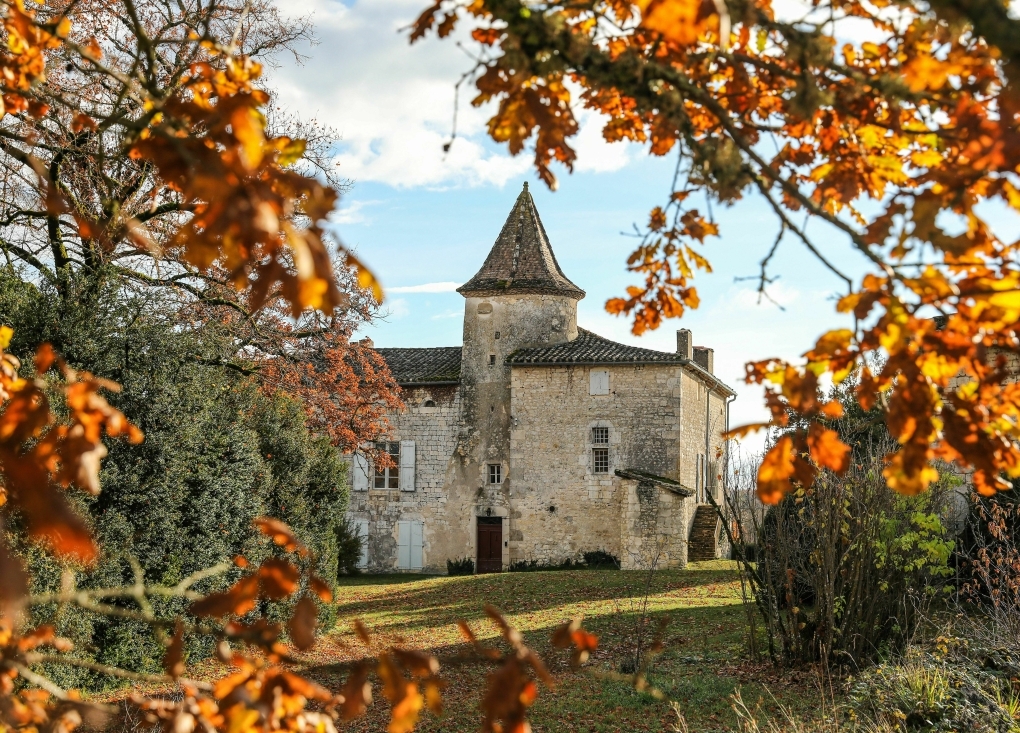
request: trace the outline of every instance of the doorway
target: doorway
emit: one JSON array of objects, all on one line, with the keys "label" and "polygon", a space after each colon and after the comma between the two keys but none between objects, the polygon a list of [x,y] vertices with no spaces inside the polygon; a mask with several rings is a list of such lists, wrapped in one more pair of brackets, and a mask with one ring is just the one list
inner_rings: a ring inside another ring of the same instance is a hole
[{"label": "doorway", "polygon": [[503,542],[502,537],[502,517],[477,517],[477,573],[501,572],[503,568],[502,557]]}]

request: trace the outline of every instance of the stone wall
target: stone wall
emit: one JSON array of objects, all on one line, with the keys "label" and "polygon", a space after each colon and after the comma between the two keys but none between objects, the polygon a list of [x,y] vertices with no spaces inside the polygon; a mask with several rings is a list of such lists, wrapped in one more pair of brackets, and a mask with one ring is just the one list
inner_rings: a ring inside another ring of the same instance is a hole
[{"label": "stone wall", "polygon": [[[406,410],[389,415],[391,429],[387,438],[394,441],[413,440],[416,444],[415,491],[370,488],[367,492],[351,492],[349,514],[352,519],[369,520],[368,571],[389,571],[397,569],[397,521],[402,520],[423,521],[423,561],[427,572],[445,571],[445,560],[465,555],[467,517],[464,509],[453,504],[447,488],[451,460],[457,442],[460,413],[460,390],[456,385],[408,389],[404,395]],[[423,406],[431,400],[436,406]]]},{"label": "stone wall", "polygon": [[[672,508],[673,499],[647,496],[644,510],[636,489],[611,473],[618,468],[631,468],[677,480],[694,489],[697,482],[697,454],[705,454],[706,403],[709,427],[718,436],[725,424],[724,398],[714,393],[711,398],[703,383],[677,365],[613,365],[607,366],[513,367],[511,378],[511,506],[509,559],[555,562],[578,557],[585,551],[603,549],[639,566],[648,556],[646,543],[632,541],[635,530],[640,538],[649,532],[633,528],[659,515],[658,502],[670,504],[662,525],[672,533],[669,564],[686,564],[685,541],[694,510]],[[591,426],[610,427],[610,474],[594,474],[591,465]],[[610,372],[609,395],[589,395],[589,374],[592,368]],[[709,441],[710,463],[723,442],[717,437]],[[635,509],[646,516],[634,525],[629,513]],[[693,505],[695,500],[676,498],[682,503]]]}]

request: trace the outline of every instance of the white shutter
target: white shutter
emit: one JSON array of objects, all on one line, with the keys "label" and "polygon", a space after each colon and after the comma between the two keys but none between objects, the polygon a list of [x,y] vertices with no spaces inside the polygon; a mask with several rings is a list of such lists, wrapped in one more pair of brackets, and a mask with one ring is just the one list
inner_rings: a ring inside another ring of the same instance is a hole
[{"label": "white shutter", "polygon": [[367,457],[359,452],[353,454],[352,469],[352,487],[354,491],[367,491],[369,487],[369,463]]},{"label": "white shutter", "polygon": [[590,373],[590,395],[609,395],[609,375],[608,371],[602,370],[592,370]]},{"label": "white shutter", "polygon": [[359,568],[366,568],[368,564],[368,542],[369,524],[368,520],[359,519],[354,521],[358,534],[361,540],[361,547],[358,565]]},{"label": "white shutter", "polygon": [[400,441],[400,450],[399,482],[401,491],[415,491],[415,441]]},{"label": "white shutter", "polygon": [[421,569],[423,566],[423,522],[410,522],[410,569]]},{"label": "white shutter", "polygon": [[397,521],[398,533],[398,569],[410,569],[411,565],[410,538],[411,532],[411,522],[407,521]]}]

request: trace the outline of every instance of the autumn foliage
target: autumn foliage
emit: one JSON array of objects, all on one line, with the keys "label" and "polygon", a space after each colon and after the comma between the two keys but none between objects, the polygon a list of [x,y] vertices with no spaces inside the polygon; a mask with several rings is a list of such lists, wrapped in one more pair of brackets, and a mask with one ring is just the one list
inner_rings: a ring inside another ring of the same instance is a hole
[{"label": "autumn foliage", "polygon": [[[692,277],[710,267],[702,247],[708,235],[722,235],[712,218],[689,204],[694,191],[727,205],[754,191],[768,203],[779,226],[779,238],[763,247],[759,288],[767,297],[772,257],[779,246],[801,246],[834,274],[844,291],[836,310],[853,317],[853,326],[823,334],[797,364],[771,358],[747,365],[747,382],[764,385],[774,424],[783,428],[791,411],[808,418],[826,416],[819,384],[860,372],[857,398],[865,409],[878,404],[898,445],[885,459],[886,484],[905,495],[924,491],[938,476],[931,464],[938,459],[972,471],[973,485],[982,495],[1006,488],[1020,473],[1020,387],[1009,381],[1008,361],[1017,357],[1020,286],[1016,243],[1000,237],[986,219],[991,211],[1020,209],[1017,69],[1017,23],[1002,4],[858,0],[805,3],[796,19],[767,0],[587,0],[580,2],[522,2],[518,0],[437,0],[412,24],[412,42],[434,30],[443,38],[461,21],[484,49],[473,71],[478,103],[497,102],[488,132],[516,153],[531,144],[539,177],[554,187],[553,160],[572,170],[576,102],[605,116],[604,139],[643,142],[652,155],[677,155],[677,175],[664,205],[656,207],[627,268],[645,280],[606,304],[609,312],[631,315],[636,335],[699,304]],[[823,428],[812,427],[780,439],[765,458],[758,481],[761,498],[774,504],[796,484],[809,485],[818,468],[846,469],[846,446]],[[836,265],[847,247],[867,262],[863,278],[851,278]],[[821,224],[807,229],[804,216]]]},{"label": "autumn foliage", "polygon": [[[210,360],[215,366],[257,375],[266,391],[283,391],[303,400],[310,426],[346,450],[385,429],[384,410],[400,406],[397,388],[378,354],[349,342],[352,323],[343,314],[363,311],[382,296],[376,279],[341,244],[331,253],[323,226],[339,195],[304,139],[271,133],[266,115],[270,96],[259,84],[261,66],[238,48],[272,49],[303,32],[273,23],[277,16],[263,3],[147,6],[132,1],[41,4],[35,11],[3,1],[4,48],[0,52],[5,137],[0,143],[0,174],[7,188],[1,250],[55,289],[62,305],[89,308],[110,278],[180,294],[179,328],[212,324],[228,333],[237,353]],[[369,630],[357,625],[368,655],[348,668],[343,688],[332,692],[293,671],[296,655],[314,645],[321,605],[332,603],[331,580],[316,575],[316,557],[288,525],[268,516],[254,522],[264,541],[259,562],[243,555],[191,574],[170,587],[152,582],[133,558],[134,582],[125,586],[78,588],[75,572],[91,567],[102,551],[67,492],[98,493],[104,439],[142,441],[144,435],[104,398],[117,384],[71,368],[45,343],[36,352],[33,375],[9,352],[11,328],[0,329],[0,503],[64,568],[58,591],[32,593],[25,568],[0,525],[0,729],[72,731],[84,722],[101,726],[119,711],[62,688],[42,673],[46,665],[69,665],[123,680],[177,687],[173,698],[133,693],[126,704],[147,722],[169,731],[327,731],[365,712],[377,680],[391,707],[390,732],[411,731],[425,707],[438,712],[443,684],[435,658],[396,646],[377,646]],[[147,626],[165,649],[162,674],[146,674],[74,656],[74,644],[48,625],[26,628],[24,608],[52,603]],[[526,710],[536,696],[535,677],[551,682],[540,661],[494,609],[488,611],[512,649],[482,702],[489,731],[527,731]],[[194,637],[213,638],[225,675],[212,682],[188,678],[185,650]],[[597,642],[575,623],[555,638],[580,661]],[[185,602],[186,612],[171,619],[154,611],[154,601]],[[195,586],[229,574],[232,581],[209,593]],[[274,602],[286,609],[285,623],[272,620],[267,610]]]}]

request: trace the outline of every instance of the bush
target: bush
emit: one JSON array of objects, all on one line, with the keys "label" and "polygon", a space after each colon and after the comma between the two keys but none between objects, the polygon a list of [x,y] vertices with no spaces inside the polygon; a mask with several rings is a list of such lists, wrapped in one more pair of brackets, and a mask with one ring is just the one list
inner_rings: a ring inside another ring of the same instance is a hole
[{"label": "bush", "polygon": [[448,575],[452,576],[473,575],[475,568],[474,561],[470,558],[465,557],[457,560],[447,560],[447,565]]},{"label": "bush", "polygon": [[[33,345],[45,341],[56,343],[71,365],[120,382],[123,390],[108,399],[145,433],[145,441],[135,446],[121,440],[105,441],[110,453],[101,466],[102,492],[95,498],[75,500],[94,530],[104,554],[96,566],[75,574],[79,588],[111,587],[134,582],[130,559],[137,560],[147,582],[172,586],[190,574],[242,554],[257,563],[272,550],[251,524],[255,516],[272,515],[290,524],[313,552],[319,574],[330,580],[338,574],[342,553],[338,528],[347,506],[347,473],[336,448],[308,432],[302,406],[284,395],[267,396],[251,376],[210,363],[230,347],[212,327],[191,331],[175,322],[173,307],[150,294],[147,299],[110,295],[86,312],[54,312],[56,299],[0,270],[0,309],[5,323],[15,326],[23,363],[30,364]],[[165,649],[146,624],[70,608],[34,607],[31,622],[56,624],[59,633],[73,639],[79,658],[141,672],[159,672]],[[47,554],[23,543],[20,548],[30,567],[35,593],[59,589],[62,568]],[[65,668],[50,670],[53,680],[66,687],[100,689],[114,681],[87,670]],[[196,585],[200,593],[222,588],[240,576],[239,568]],[[170,619],[184,609],[183,600],[154,601],[154,613]],[[197,640],[185,651],[193,658],[207,654],[211,640]],[[280,606],[269,615],[285,621],[288,609]],[[335,606],[329,606],[321,619],[328,629]],[[17,535],[17,516],[7,526]]]},{"label": "bush", "polygon": [[525,572],[591,569],[620,569],[620,564],[618,558],[603,550],[596,550],[582,553],[583,560],[576,560],[568,558],[558,563],[540,562],[536,560],[523,560],[511,562],[508,569],[509,572]]},{"label": "bush", "polygon": [[903,656],[869,669],[848,682],[848,707],[854,719],[867,721],[876,727],[895,730],[956,731],[974,731],[984,733],[1013,732],[1020,728],[1020,692],[1009,677],[1019,671],[1012,664],[997,670],[971,651],[949,648],[955,640],[942,638],[937,647],[929,649],[910,647]]},{"label": "bush", "polygon": [[[952,491],[959,481],[948,469],[941,472],[942,478],[919,496],[907,497],[893,492],[886,486],[884,456],[896,446],[878,414],[864,413],[849,392],[853,385],[845,384],[831,396],[843,402],[846,417],[828,423],[851,448],[849,469],[842,475],[820,469],[810,488],[798,487],[765,513],[739,504],[741,497],[751,497],[757,467],[743,467],[727,498],[730,517],[737,523],[750,522],[752,527],[738,526],[733,535],[755,540],[755,559],[740,557],[742,570],[752,589],[748,596],[764,623],[770,655],[775,661],[794,664],[824,659],[839,664],[859,665],[902,648],[919,618],[918,611],[944,590],[954,545],[943,519],[948,516]],[[757,638],[751,633],[752,653]]]},{"label": "bush", "polygon": [[344,515],[337,524],[336,530],[338,557],[338,565],[337,569],[338,575],[358,575],[361,571],[358,564],[362,551],[362,539],[353,521],[348,516]]},{"label": "bush", "polygon": [[597,550],[583,553],[584,563],[588,568],[597,569],[620,569],[620,563],[617,557],[603,550]]}]

